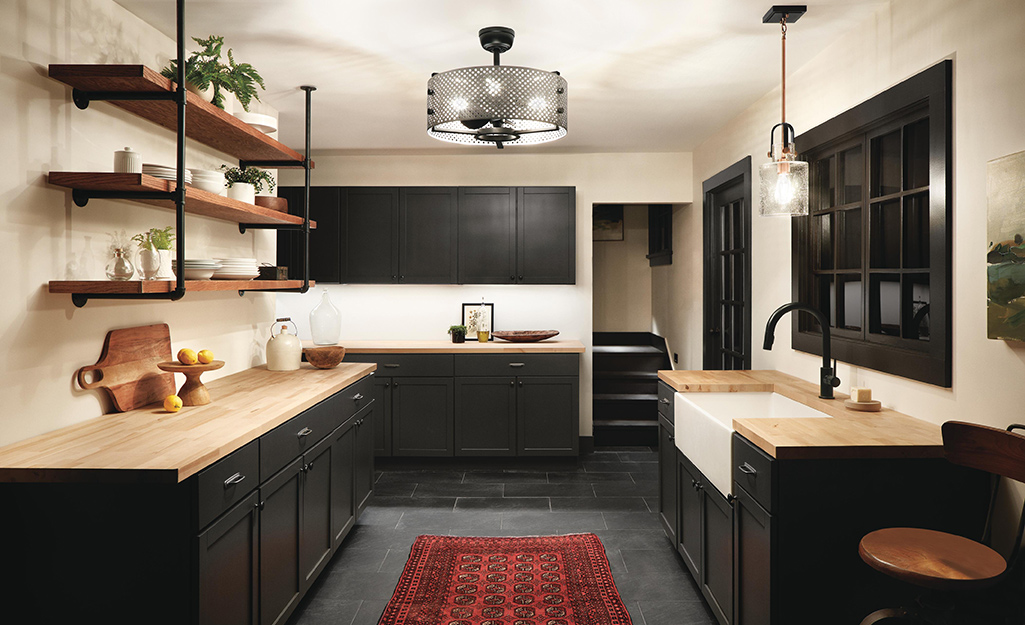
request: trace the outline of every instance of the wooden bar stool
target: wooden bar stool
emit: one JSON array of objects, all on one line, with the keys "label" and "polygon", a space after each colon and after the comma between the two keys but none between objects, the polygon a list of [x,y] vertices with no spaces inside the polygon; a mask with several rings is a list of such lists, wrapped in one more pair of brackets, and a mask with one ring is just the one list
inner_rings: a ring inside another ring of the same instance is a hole
[{"label": "wooden bar stool", "polygon": [[[1012,432],[1016,429],[1025,429],[1025,425],[1012,424],[1006,430],[962,422],[946,422],[942,427],[944,452],[948,461],[962,466],[987,471],[995,476],[981,542],[934,530],[911,528],[889,528],[873,531],[862,538],[859,547],[860,556],[868,565],[889,576],[931,591],[920,599],[917,606],[877,610],[865,618],[860,625],[871,625],[885,619],[903,619],[919,623],[961,623],[956,617],[952,592],[978,590],[992,587],[1005,578],[1015,565],[1025,526],[1025,506],[1019,519],[1017,534],[1011,556],[1006,559],[987,545],[990,539],[998,485],[1001,476],[1020,482],[1025,482],[1025,437]],[[1021,622],[1022,614],[1004,622]],[[994,625],[1001,621],[986,621]]]}]

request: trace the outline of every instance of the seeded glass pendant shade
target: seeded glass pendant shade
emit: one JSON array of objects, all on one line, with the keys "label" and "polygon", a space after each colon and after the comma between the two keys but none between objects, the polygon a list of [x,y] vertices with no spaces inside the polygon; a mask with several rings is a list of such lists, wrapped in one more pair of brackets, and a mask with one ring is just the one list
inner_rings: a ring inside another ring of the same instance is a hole
[{"label": "seeded glass pendant shade", "polygon": [[[788,19],[793,24],[808,8],[802,5],[775,5],[763,18],[763,23],[780,23],[782,32],[782,71],[781,122],[774,126],[770,134],[770,148],[768,156],[773,160],[760,167],[760,215],[765,216],[801,216],[809,214],[809,164],[798,160],[794,139],[795,131],[786,121],[786,36]],[[782,130],[781,143],[775,144],[775,134],[777,127]]]},{"label": "seeded glass pendant shade", "polygon": [[482,48],[493,53],[494,65],[460,68],[432,75],[428,83],[428,135],[441,140],[463,144],[496,146],[500,149],[507,145],[536,144],[555,140],[567,135],[567,83],[558,73],[523,67],[500,65],[500,54],[511,49],[515,33],[511,28],[491,27],[479,30]]}]

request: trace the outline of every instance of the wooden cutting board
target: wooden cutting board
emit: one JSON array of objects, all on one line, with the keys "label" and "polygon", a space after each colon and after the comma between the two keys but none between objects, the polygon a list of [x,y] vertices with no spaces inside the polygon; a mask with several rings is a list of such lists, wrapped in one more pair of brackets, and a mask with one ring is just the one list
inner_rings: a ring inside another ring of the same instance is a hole
[{"label": "wooden cutting board", "polygon": [[[112,330],[107,334],[99,360],[96,364],[80,368],[77,373],[78,384],[84,389],[101,388],[109,394],[116,411],[123,412],[161,401],[167,396],[175,393],[174,374],[160,371],[156,363],[172,360],[169,330],[167,323],[152,325]],[[92,372],[92,381],[86,380],[88,372]]]}]

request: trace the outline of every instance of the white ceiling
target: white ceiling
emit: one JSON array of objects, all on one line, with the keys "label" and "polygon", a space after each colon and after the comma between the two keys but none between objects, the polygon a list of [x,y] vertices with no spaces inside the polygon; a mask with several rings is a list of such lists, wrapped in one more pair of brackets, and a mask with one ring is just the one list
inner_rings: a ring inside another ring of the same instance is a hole
[{"label": "white ceiling", "polygon": [[[313,95],[313,146],[315,150],[451,152],[486,150],[445,144],[426,136],[426,84],[431,72],[491,63],[490,55],[480,48],[476,33],[483,26],[502,25],[516,30],[516,44],[503,57],[503,63],[560,71],[569,84],[569,134],[554,144],[510,148],[519,151],[615,152],[620,151],[690,151],[712,132],[779,84],[780,28],[760,22],[773,0],[342,0],[186,0],[186,35],[191,36],[223,35],[236,59],[252,63],[264,77],[268,88],[261,98],[281,112],[281,140],[296,148],[303,143],[303,95],[296,87],[307,83],[319,87]],[[796,69],[853,25],[865,20],[888,0],[808,0],[809,12],[788,30],[788,66]],[[119,4],[173,38],[175,30],[174,3],[170,0],[116,0]]]}]

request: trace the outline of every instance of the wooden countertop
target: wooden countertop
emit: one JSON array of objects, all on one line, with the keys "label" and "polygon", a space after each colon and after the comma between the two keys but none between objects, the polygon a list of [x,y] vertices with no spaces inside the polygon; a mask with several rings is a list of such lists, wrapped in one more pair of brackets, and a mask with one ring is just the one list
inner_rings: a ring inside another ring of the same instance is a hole
[{"label": "wooden countertop", "polygon": [[659,371],[659,378],[679,392],[774,392],[827,414],[833,418],[733,419],[733,429],[776,459],[872,458],[943,457],[941,430],[938,426],[886,408],[879,412],[859,412],[845,408],[843,402],[849,395],[838,393],[833,401],[818,398],[819,385],[776,371]]},{"label": "wooden countertop", "polygon": [[[348,353],[358,354],[375,353],[429,354],[427,353],[450,354],[517,353],[583,353],[586,347],[578,340],[548,340],[532,343],[515,343],[497,340],[482,343],[468,339],[465,343],[455,344],[449,341],[413,340],[341,340],[338,344],[345,347]],[[314,346],[309,342],[303,342],[304,347]]]},{"label": "wooden countertop", "polygon": [[272,372],[261,366],[206,383],[213,401],[205,406],[184,407],[179,413],[166,413],[158,403],[129,412],[109,414],[0,448],[0,482],[180,482],[312,406],[364,377],[376,369],[373,363],[343,363],[334,369],[319,370],[305,363],[299,371]]}]

